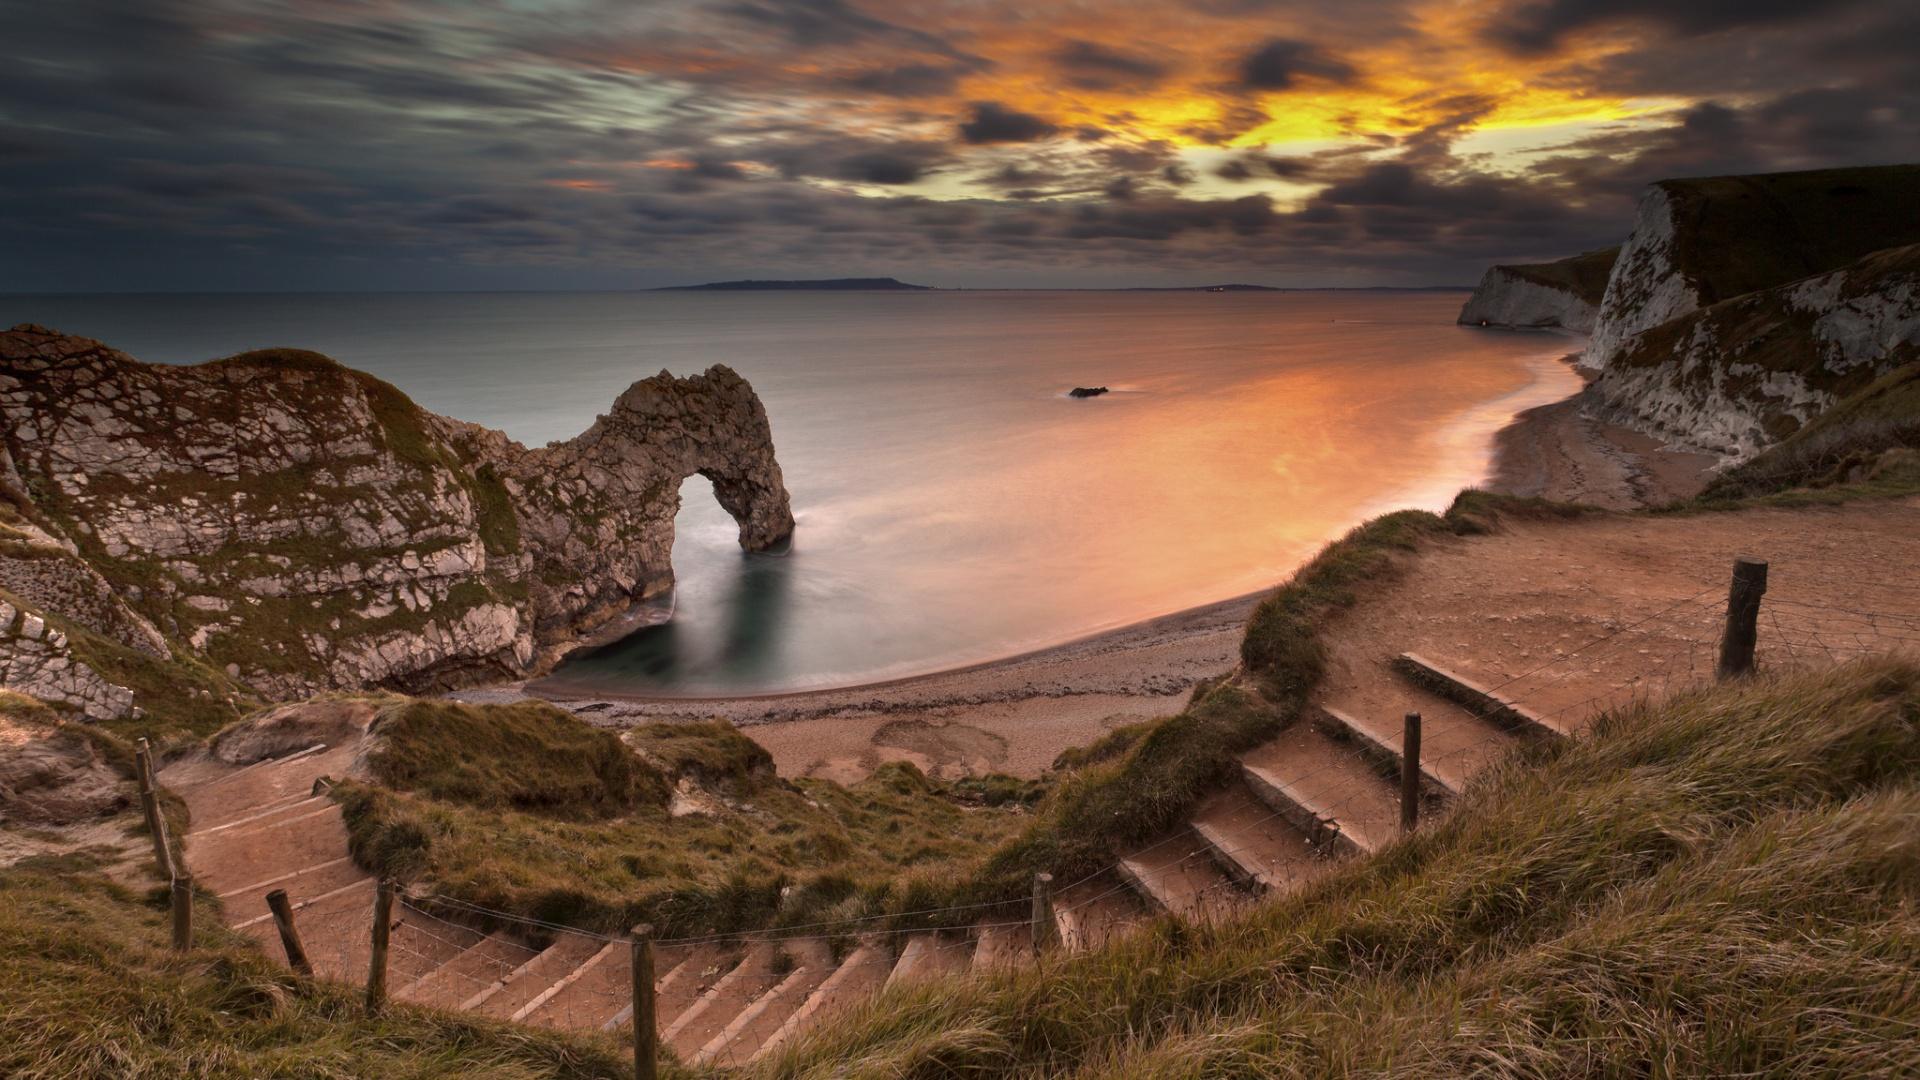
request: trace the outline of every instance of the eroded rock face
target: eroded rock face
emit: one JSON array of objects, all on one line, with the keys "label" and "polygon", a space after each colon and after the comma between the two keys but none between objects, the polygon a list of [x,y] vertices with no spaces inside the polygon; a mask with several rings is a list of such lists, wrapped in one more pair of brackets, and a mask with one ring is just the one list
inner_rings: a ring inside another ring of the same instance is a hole
[{"label": "eroded rock face", "polygon": [[1634,335],[1619,348],[1588,392],[1614,416],[1674,441],[1717,453],[1732,461],[1743,460],[1793,432],[1816,415],[1889,371],[1920,358],[1920,244],[1876,253],[1844,269],[1723,301]]},{"label": "eroded rock face", "polygon": [[77,712],[91,720],[113,720],[131,715],[135,708],[133,690],[111,682],[74,654],[67,635],[48,623],[45,616],[0,599],[0,686]]},{"label": "eroded rock face", "polygon": [[1914,193],[1920,190],[1920,166],[1907,165],[1661,181],[1642,194],[1632,232],[1612,270],[1584,362],[1603,370],[1625,351],[1635,336],[1719,302],[1843,268],[1873,252],[1920,242],[1920,220]]},{"label": "eroded rock face", "polygon": [[130,787],[102,757],[97,746],[78,734],[54,729],[16,725],[0,717],[0,825],[62,825],[110,815],[125,809],[132,801]]},{"label": "eroded rock face", "polygon": [[73,604],[78,585],[55,590],[0,554],[0,590],[33,594],[60,614],[123,646],[160,656],[181,648],[278,699],[336,688],[432,689],[544,671],[569,647],[619,619],[634,602],[670,586],[672,529],[682,479],[701,472],[740,524],[742,546],[758,551],[785,542],[794,525],[763,408],[744,379],[722,366],[686,380],[662,374],[635,384],[583,436],[532,451],[496,432],[424,412],[391,386],[316,354],[290,350],[256,352],[192,367],[148,365],[87,339],[23,325],[0,335],[0,406],[7,423],[0,486],[13,492],[17,530],[33,530],[104,586],[108,604]]}]

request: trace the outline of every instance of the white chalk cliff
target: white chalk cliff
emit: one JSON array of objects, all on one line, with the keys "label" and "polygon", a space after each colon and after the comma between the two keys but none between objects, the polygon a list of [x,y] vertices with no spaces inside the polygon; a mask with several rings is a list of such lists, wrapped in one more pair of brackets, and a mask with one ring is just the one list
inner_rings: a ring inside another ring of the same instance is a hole
[{"label": "white chalk cliff", "polygon": [[1616,249],[1609,249],[1547,264],[1496,265],[1488,269],[1458,316],[1459,324],[1517,329],[1558,329],[1587,334],[1593,328]]}]

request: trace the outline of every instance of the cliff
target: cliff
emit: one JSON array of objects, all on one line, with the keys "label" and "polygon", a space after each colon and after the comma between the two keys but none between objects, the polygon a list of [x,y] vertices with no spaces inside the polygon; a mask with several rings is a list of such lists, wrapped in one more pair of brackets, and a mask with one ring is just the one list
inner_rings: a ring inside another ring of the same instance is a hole
[{"label": "cliff", "polygon": [[1489,268],[1460,313],[1459,324],[1511,328],[1559,328],[1587,334],[1592,330],[1619,247],[1594,251],[1552,263],[1499,265]]},{"label": "cliff", "polygon": [[1840,269],[1874,251],[1920,241],[1920,164],[1658,182],[1643,193],[1632,232],[1612,271],[1585,359],[1589,367],[1604,368],[1625,350],[1632,336],[1724,300]]},{"label": "cliff", "polygon": [[[0,495],[0,597],[36,624],[64,626],[59,646],[75,653],[61,671],[124,668],[131,653],[217,673],[269,699],[368,686],[420,691],[542,672],[577,643],[617,631],[632,604],[671,585],[670,555],[681,481],[696,472],[709,477],[749,551],[784,543],[794,527],[764,408],[744,379],[723,366],[683,380],[665,373],[634,383],[588,431],[570,441],[530,450],[497,432],[425,412],[392,386],[312,352],[256,351],[187,368],[145,364],[90,340],[23,325],[0,335]],[[88,711],[121,713],[139,707],[131,691],[95,690],[114,699]],[[0,626],[0,663],[23,633]],[[84,707],[87,688],[53,699]],[[40,669],[51,638],[33,638]]]},{"label": "cliff", "polygon": [[1613,416],[1670,439],[1741,460],[1792,434],[1838,401],[1892,370],[1920,358],[1920,244],[1876,252],[1842,269],[1734,297],[1664,322],[1621,341],[1587,393]]}]

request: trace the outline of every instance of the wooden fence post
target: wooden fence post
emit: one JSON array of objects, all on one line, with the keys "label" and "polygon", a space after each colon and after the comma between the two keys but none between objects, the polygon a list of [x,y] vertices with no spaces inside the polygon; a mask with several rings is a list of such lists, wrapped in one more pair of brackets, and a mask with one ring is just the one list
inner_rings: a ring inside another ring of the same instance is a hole
[{"label": "wooden fence post", "polygon": [[633,928],[630,933],[632,956],[632,1006],[634,1073],[636,1080],[657,1080],[658,1033],[655,1003],[655,975],[651,925],[643,924]]},{"label": "wooden fence post", "polygon": [[311,978],[313,970],[295,925],[292,906],[284,889],[276,889],[266,895],[266,902],[271,912],[290,966],[295,972]]},{"label": "wooden fence post", "polygon": [[157,868],[163,878],[173,878],[179,869],[174,860],[165,820],[158,799],[151,763],[151,751],[147,739],[141,738],[137,743],[135,758],[136,774],[146,826],[149,832]]},{"label": "wooden fence post", "polygon": [[383,1006],[386,998],[389,943],[395,885],[390,879],[382,878],[376,884],[373,914],[371,946],[365,1004],[367,1016],[377,1015]]},{"label": "wooden fence post", "polygon": [[1034,875],[1031,917],[1031,933],[1033,952],[1038,955],[1053,944],[1057,929],[1053,911],[1052,892],[1053,877],[1050,873],[1039,872]]},{"label": "wooden fence post", "polygon": [[1767,588],[1768,564],[1763,561],[1742,557],[1735,560],[1727,608],[1726,623],[1717,668],[1717,678],[1723,681],[1748,676],[1754,671],[1754,656],[1757,639],[1757,620],[1762,598]]},{"label": "wooden fence post", "polygon": [[193,876],[189,873],[181,873],[172,877],[171,888],[172,944],[176,951],[188,951],[192,946],[193,922]]},{"label": "wooden fence post", "polygon": [[1421,751],[1421,715],[1416,712],[1405,714],[1404,721],[1401,779],[1401,827],[1403,832],[1411,833],[1418,825],[1421,791],[1420,755]]}]

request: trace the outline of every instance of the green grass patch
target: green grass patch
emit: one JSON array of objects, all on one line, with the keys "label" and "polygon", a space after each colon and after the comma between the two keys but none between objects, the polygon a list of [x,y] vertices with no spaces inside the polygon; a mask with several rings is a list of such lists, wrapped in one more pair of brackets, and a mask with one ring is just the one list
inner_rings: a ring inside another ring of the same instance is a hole
[{"label": "green grass patch", "polygon": [[1536,748],[1485,776],[1448,814],[1373,858],[1353,861],[1307,888],[1217,927],[1161,921],[1103,951],[1057,958],[1032,972],[891,994],[754,1069],[753,1076],[796,1078],[1391,1076],[1910,1075],[1920,1070],[1920,999],[1912,993],[1920,952],[1920,666],[1879,660],[1813,674],[1703,690],[1605,715],[1589,740]]}]

